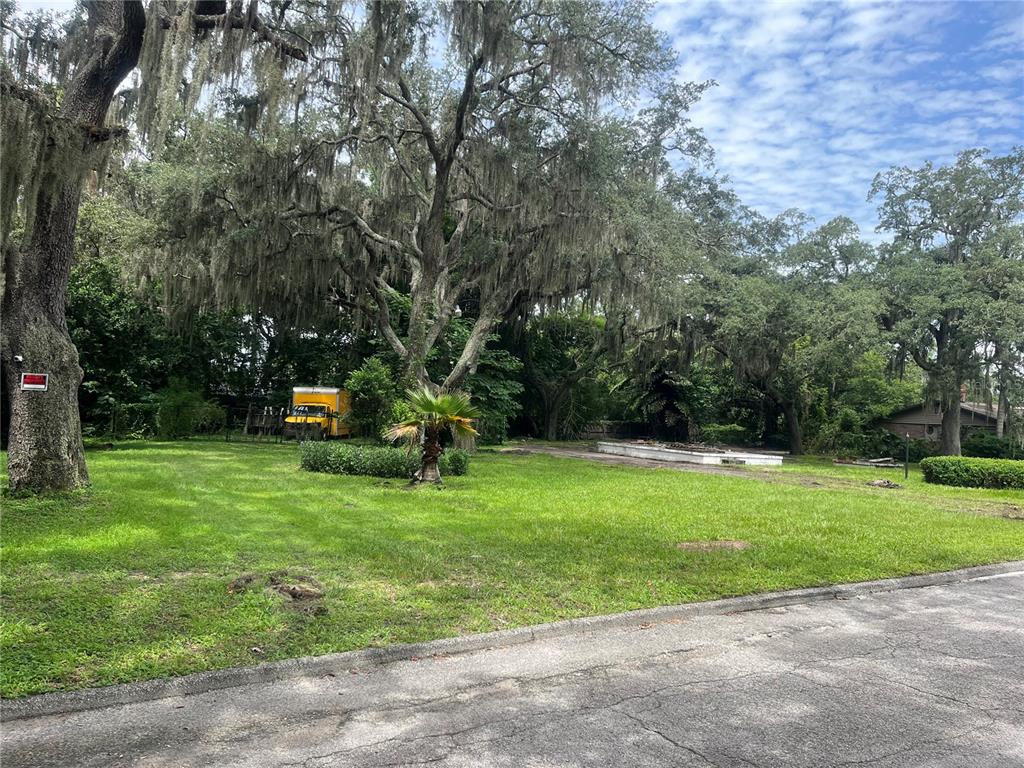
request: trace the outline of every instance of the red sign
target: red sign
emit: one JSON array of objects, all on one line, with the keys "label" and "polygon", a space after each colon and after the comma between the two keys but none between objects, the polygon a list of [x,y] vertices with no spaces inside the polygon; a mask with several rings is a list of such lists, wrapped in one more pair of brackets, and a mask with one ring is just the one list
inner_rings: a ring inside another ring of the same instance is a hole
[{"label": "red sign", "polygon": [[48,374],[44,373],[21,373],[21,391],[47,391],[48,387]]}]

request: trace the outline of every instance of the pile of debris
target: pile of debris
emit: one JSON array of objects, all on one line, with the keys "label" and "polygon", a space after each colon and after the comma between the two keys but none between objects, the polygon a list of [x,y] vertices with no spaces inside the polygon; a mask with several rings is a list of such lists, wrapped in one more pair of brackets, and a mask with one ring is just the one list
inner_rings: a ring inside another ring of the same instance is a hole
[{"label": "pile of debris", "polygon": [[727,453],[725,449],[701,443],[666,442],[653,440],[638,439],[631,441],[635,444],[642,445],[666,448],[677,450],[690,451],[706,453]]},{"label": "pile of debris", "polygon": [[898,461],[893,457],[886,457],[875,459],[860,459],[838,458],[833,463],[837,465],[849,465],[866,466],[880,468],[897,468],[903,466],[902,462]]}]

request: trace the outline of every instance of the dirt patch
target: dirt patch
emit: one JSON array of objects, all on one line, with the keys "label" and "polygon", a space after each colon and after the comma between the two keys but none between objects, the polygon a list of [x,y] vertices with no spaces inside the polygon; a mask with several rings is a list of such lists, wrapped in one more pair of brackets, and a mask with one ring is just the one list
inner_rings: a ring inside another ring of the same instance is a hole
[{"label": "dirt patch", "polygon": [[876,479],[866,483],[867,486],[894,489],[898,489],[902,487],[902,485],[887,479]]},{"label": "dirt patch", "polygon": [[262,587],[266,593],[282,598],[287,607],[307,615],[322,615],[328,612],[322,601],[325,591],[323,585],[310,575],[285,569],[266,574],[246,573],[239,576],[230,582],[227,589],[230,594],[238,594],[253,588]]},{"label": "dirt patch", "polygon": [[1024,508],[1013,504],[1006,504],[1000,509],[999,514],[1002,517],[1007,519],[1024,521]]},{"label": "dirt patch", "polygon": [[293,600],[313,600],[322,598],[324,594],[323,586],[313,577],[303,574],[285,571],[279,571],[268,575],[269,588],[287,598]]},{"label": "dirt patch", "polygon": [[245,573],[232,580],[229,584],[227,590],[231,594],[235,594],[243,592],[255,583],[260,577],[254,573]]},{"label": "dirt patch", "polygon": [[751,545],[749,542],[741,540],[706,540],[704,541],[698,541],[680,542],[675,545],[676,548],[684,551],[707,552],[725,550],[738,551],[748,549]]}]

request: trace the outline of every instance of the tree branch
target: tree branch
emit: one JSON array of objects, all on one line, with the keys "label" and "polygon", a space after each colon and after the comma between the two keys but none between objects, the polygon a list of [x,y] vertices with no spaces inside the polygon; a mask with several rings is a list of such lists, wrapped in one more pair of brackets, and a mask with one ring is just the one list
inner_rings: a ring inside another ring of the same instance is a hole
[{"label": "tree branch", "polygon": [[437,163],[443,159],[432,128],[423,112],[413,103],[411,92],[404,78],[399,76],[397,81],[401,91],[401,96],[388,91],[383,85],[378,84],[376,88],[379,93],[407,109],[413,116],[419,124],[431,155]]}]

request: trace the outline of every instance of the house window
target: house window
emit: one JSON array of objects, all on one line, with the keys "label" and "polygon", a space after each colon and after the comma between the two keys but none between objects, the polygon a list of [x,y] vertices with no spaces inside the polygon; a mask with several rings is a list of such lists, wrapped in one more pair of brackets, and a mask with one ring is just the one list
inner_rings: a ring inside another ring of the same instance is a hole
[{"label": "house window", "polygon": [[926,433],[930,436],[934,434],[936,428],[932,425],[928,425],[926,429]]}]

